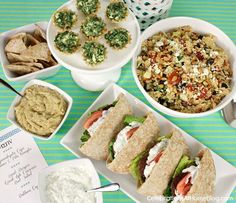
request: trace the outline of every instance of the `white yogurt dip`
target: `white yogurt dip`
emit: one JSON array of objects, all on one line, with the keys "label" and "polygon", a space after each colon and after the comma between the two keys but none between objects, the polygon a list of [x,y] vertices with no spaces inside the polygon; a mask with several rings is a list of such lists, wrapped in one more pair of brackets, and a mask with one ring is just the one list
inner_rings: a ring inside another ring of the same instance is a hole
[{"label": "white yogurt dip", "polygon": [[92,182],[91,177],[88,173],[85,168],[73,167],[66,167],[55,171],[48,175],[46,179],[46,191],[47,203],[94,203],[96,202],[94,193],[86,193],[85,191],[92,188]]}]

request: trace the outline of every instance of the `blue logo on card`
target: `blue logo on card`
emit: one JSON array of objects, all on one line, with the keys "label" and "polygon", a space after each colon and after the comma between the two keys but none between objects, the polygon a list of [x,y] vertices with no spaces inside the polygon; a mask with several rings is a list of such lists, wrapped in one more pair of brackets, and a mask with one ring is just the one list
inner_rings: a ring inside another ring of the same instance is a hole
[{"label": "blue logo on card", "polygon": [[17,128],[13,130],[0,137],[0,142],[1,142],[13,136],[21,131],[21,130]]}]

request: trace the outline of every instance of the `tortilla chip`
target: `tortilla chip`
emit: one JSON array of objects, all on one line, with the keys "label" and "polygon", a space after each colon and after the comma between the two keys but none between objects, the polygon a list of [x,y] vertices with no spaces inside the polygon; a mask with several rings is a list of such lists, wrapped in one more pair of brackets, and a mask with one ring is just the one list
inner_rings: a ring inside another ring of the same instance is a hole
[{"label": "tortilla chip", "polygon": [[114,160],[113,160],[110,164],[108,159],[107,161],[107,168],[114,172],[119,173],[129,173],[129,168],[131,163],[134,158],[146,149],[148,145],[155,137],[159,136],[160,129],[159,128],[156,118],[153,114],[153,113],[149,112],[146,119],[143,124],[139,127],[137,131],[136,130],[130,139],[129,139],[127,144],[124,147],[117,155]]},{"label": "tortilla chip", "polygon": [[[188,192],[186,197],[206,197],[207,200],[207,198],[212,196],[214,192],[216,175],[216,172],[213,158],[212,157],[211,153],[208,149],[204,149],[199,152],[200,156],[202,157],[200,163],[200,167],[197,173],[196,178],[189,192]],[[209,201],[200,201],[201,199],[193,202],[200,203],[206,203]],[[190,203],[193,201],[188,200],[184,200],[180,202],[183,203]]]},{"label": "tortilla chip", "polygon": [[38,68],[30,66],[22,65],[13,64],[9,64],[5,66],[6,68],[15,73],[18,75],[23,75],[34,72],[39,70]]},{"label": "tortilla chip", "polygon": [[11,63],[20,62],[35,62],[35,60],[27,57],[28,56],[22,56],[18,54],[12,53],[7,53],[7,57],[9,62]]},{"label": "tortilla chip", "polygon": [[35,38],[40,42],[46,42],[46,33],[37,25],[36,24],[36,28],[33,34],[34,38]]},{"label": "tortilla chip", "polygon": [[59,64],[57,62],[51,54],[50,64],[53,66]]},{"label": "tortilla chip", "polygon": [[44,67],[44,68],[51,67],[58,64],[53,58],[51,55],[51,58],[49,62],[47,62],[42,60],[38,60],[38,62],[42,64]]},{"label": "tortilla chip", "polygon": [[142,185],[138,188],[138,192],[141,194],[148,196],[149,195],[153,195],[157,196],[162,195],[166,189],[171,178],[182,156],[188,154],[188,147],[182,135],[178,130],[174,129],[168,145],[157,164],[155,165],[150,175]]},{"label": "tortilla chip", "polygon": [[39,69],[44,69],[44,66],[40,63],[32,62],[34,63],[28,62],[17,62],[11,65],[23,65],[33,67],[35,67]]},{"label": "tortilla chip", "polygon": [[29,46],[33,46],[40,43],[39,41],[30,34],[26,34],[27,38],[26,36],[26,45]]},{"label": "tortilla chip", "polygon": [[26,37],[26,33],[24,32],[19,32],[21,33],[17,33],[11,36],[10,37],[9,39],[19,38],[23,40],[25,43]]},{"label": "tortilla chip", "polygon": [[81,152],[87,156],[94,159],[99,160],[106,160],[109,154],[108,149],[109,142],[110,142],[113,137],[117,135],[117,134],[124,126],[123,119],[124,119],[126,115],[131,115],[132,113],[132,109],[126,98],[123,93],[118,96],[118,101],[116,104],[106,117],[105,119],[99,128],[95,133],[80,149]]},{"label": "tortilla chip", "polygon": [[41,43],[37,44],[33,46],[27,47],[29,48],[25,50],[19,55],[24,56],[37,60],[43,60],[49,62],[51,58],[51,54],[49,49],[47,43]]},{"label": "tortilla chip", "polygon": [[25,43],[21,37],[16,37],[11,39],[10,39],[8,43],[6,44],[5,49],[6,52],[16,53],[19,54],[26,50],[27,48],[25,44]]}]

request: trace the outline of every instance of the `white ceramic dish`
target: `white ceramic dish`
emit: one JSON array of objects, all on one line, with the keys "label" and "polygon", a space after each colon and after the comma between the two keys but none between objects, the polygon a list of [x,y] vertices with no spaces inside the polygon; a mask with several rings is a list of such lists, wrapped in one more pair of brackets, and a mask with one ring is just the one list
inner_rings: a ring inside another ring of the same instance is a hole
[{"label": "white ceramic dish", "polygon": [[0,36],[0,58],[2,67],[6,78],[10,81],[17,81],[24,82],[29,81],[36,78],[47,78],[52,76],[56,74],[59,70],[61,66],[60,64],[41,70],[21,76],[18,76],[10,71],[4,66],[10,63],[9,62],[6,56],[5,51],[5,46],[9,39],[9,37],[20,32],[24,32],[31,33],[35,30],[36,26],[37,25],[43,29],[46,32],[48,24],[48,22],[38,22],[38,23],[26,25],[3,33]]},{"label": "white ceramic dish", "polygon": [[[66,167],[77,167],[82,166],[87,169],[88,172],[92,179],[92,184],[93,188],[96,188],[101,186],[100,180],[98,175],[92,163],[89,159],[83,158],[85,159],[78,159],[67,161],[66,161],[50,166],[39,173],[39,188],[40,198],[42,203],[47,203],[46,197],[45,192],[46,194],[45,188],[46,190],[46,179],[49,174],[56,171],[57,170]],[[102,193],[99,193],[99,192],[95,194],[96,202],[97,203],[102,203],[103,201]]]},{"label": "white ceramic dish", "polygon": [[73,102],[72,98],[69,95],[59,88],[49,83],[39,80],[34,79],[27,83],[21,91],[20,93],[24,94],[25,89],[35,84],[47,87],[51,89],[56,91],[62,95],[67,102],[68,103],[68,107],[65,115],[59,126],[56,129],[49,137],[45,137],[39,136],[35,134],[29,132],[23,129],[17,122],[15,116],[14,110],[14,106],[20,101],[21,97],[17,95],[13,102],[12,103],[7,114],[7,118],[11,123],[15,125],[23,131],[24,131],[31,135],[43,140],[48,140],[50,139],[56,134],[63,124],[68,116],[72,106]]},{"label": "white ceramic dish", "polygon": [[144,40],[161,31],[166,31],[182,26],[186,25],[190,25],[193,29],[195,31],[202,34],[211,33],[216,36],[216,43],[221,47],[228,53],[232,69],[233,69],[232,90],[230,94],[223,99],[220,104],[219,104],[213,109],[205,112],[199,113],[184,113],[172,110],[160,104],[153,99],[145,90],[140,83],[136,73],[136,60],[137,56],[140,52],[140,45],[133,57],[132,66],[132,70],[135,81],[138,87],[143,94],[150,103],[158,110],[166,114],[176,117],[180,117],[185,118],[206,116],[216,112],[223,108],[233,99],[236,94],[236,48],[234,44],[226,34],[218,28],[211,24],[205,21],[198,19],[187,17],[175,17],[169,18],[157,22],[144,31],[141,37],[142,43]]},{"label": "white ceramic dish", "polygon": [[[54,25],[53,20],[52,16],[48,27],[47,34],[47,38],[50,49],[54,57],[58,60],[60,64],[72,71],[72,75],[75,81],[82,87],[88,90],[100,90],[107,86],[108,81],[118,81],[120,75],[121,69],[132,57],[139,43],[140,37],[140,30],[138,22],[133,13],[130,10],[126,21],[118,24],[111,23],[105,19],[105,11],[107,4],[108,6],[109,1],[101,0],[101,7],[97,15],[102,18],[105,22],[108,30],[120,26],[126,29],[130,32],[132,39],[130,44],[125,48],[121,50],[115,50],[109,47],[106,43],[104,37],[100,37],[99,41],[107,47],[107,57],[104,62],[96,66],[89,65],[84,61],[80,49],[80,51],[70,55],[60,52],[54,45],[54,39],[58,32],[58,28]],[[76,8],[76,4],[74,0],[72,0],[62,5],[58,10],[63,8],[67,8],[72,10],[78,14],[78,22],[72,30],[80,34],[82,45],[85,40],[80,32],[80,25],[85,19],[84,15]]]},{"label": "white ceramic dish", "polygon": [[[82,116],[61,141],[61,144],[75,155],[79,157],[86,157],[79,151],[80,141],[80,137],[83,132],[83,124],[87,118],[88,113],[106,104],[112,103],[117,97],[120,93],[124,93],[133,108],[135,115],[140,116],[144,116],[148,112],[152,111],[156,117],[160,127],[161,131],[161,135],[165,135],[171,131],[171,129],[176,128],[181,131],[189,146],[193,155],[197,154],[199,150],[206,147],[194,138],[169,121],[161,115],[153,110],[135,97],[130,94],[125,90],[115,84],[112,84],[104,90],[101,94]],[[213,152],[212,153],[215,162],[216,170],[216,185],[215,196],[225,197],[229,197],[236,183],[236,169],[231,165],[223,159]],[[111,181],[116,182],[120,184],[122,190],[129,196],[133,199],[138,202],[145,203],[149,202],[146,197],[138,194],[136,188],[136,183],[130,175],[122,175],[116,174],[112,172],[107,169],[104,161],[100,161],[92,160],[97,171]]]}]

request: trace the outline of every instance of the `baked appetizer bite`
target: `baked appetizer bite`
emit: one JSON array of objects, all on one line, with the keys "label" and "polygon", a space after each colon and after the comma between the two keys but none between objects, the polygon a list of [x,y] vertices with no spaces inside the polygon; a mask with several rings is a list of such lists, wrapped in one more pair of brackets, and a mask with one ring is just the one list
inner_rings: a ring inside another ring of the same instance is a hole
[{"label": "baked appetizer bite", "polygon": [[100,4],[99,0],[77,0],[77,7],[80,11],[81,10],[82,13],[87,16],[93,14],[95,14],[98,10],[100,6]]},{"label": "baked appetizer bite", "polygon": [[77,22],[78,18],[77,14],[71,10],[67,9],[65,9],[57,11],[54,15],[54,23],[55,25],[63,30],[68,30],[72,28],[75,24]]},{"label": "baked appetizer bite", "polygon": [[131,37],[129,31],[123,28],[116,28],[109,31],[105,34],[105,39],[107,43],[111,47],[115,49],[121,49],[125,48],[130,41],[131,41]]},{"label": "baked appetizer bite", "polygon": [[82,23],[81,27],[81,31],[85,36],[88,40],[92,40],[96,39],[102,35],[103,35],[106,30],[106,25],[104,21],[99,17],[95,15],[92,16],[88,17],[87,17],[85,21]]},{"label": "baked appetizer bite", "polygon": [[97,42],[91,41],[93,42],[85,42],[84,46],[83,47],[83,55],[85,62],[91,65],[96,65],[104,61],[106,57],[106,47],[104,45]]},{"label": "baked appetizer bite", "polygon": [[70,31],[65,31],[57,34],[54,41],[55,43],[56,48],[60,51],[64,53],[72,54],[73,53],[80,47],[80,40],[78,34],[74,32]]},{"label": "baked appetizer bite", "polygon": [[121,21],[125,20],[125,19],[128,15],[128,9],[125,4],[124,2],[120,1],[113,1],[115,2],[111,2],[108,6],[106,10],[106,16],[110,21],[114,22],[118,23],[116,22],[121,22]]}]

